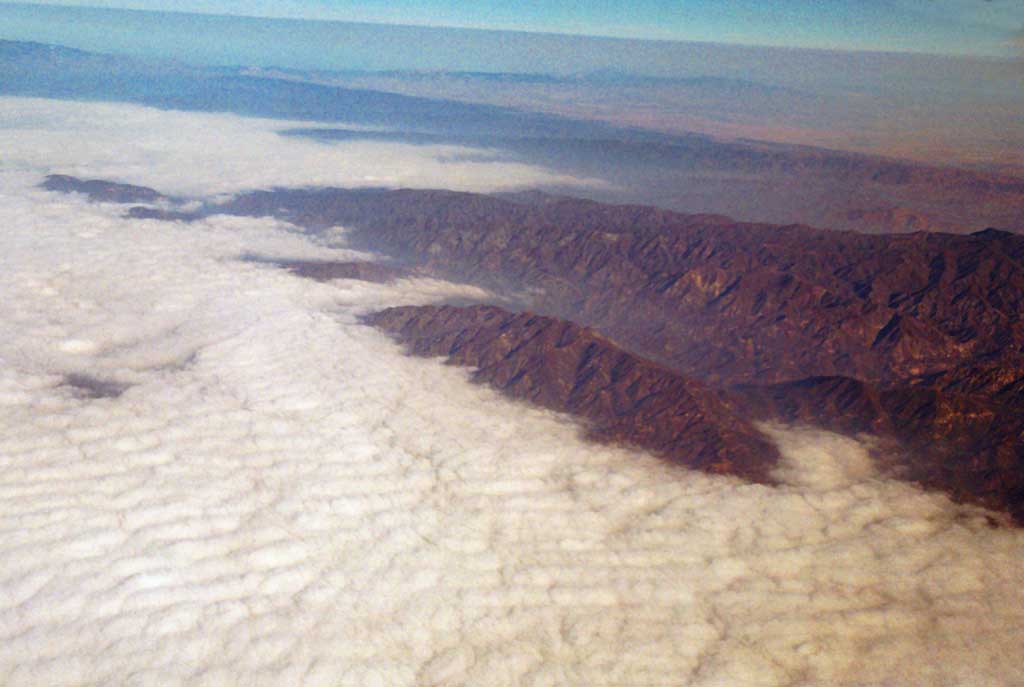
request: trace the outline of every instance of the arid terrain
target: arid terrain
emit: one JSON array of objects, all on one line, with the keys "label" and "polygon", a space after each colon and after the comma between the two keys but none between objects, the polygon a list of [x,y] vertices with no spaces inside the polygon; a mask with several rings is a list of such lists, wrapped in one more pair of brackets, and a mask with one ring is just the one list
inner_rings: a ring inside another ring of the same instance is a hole
[{"label": "arid terrain", "polygon": [[[393,334],[419,355],[447,356],[451,362],[476,368],[475,378],[543,406],[576,414],[593,424],[593,436],[646,447],[694,467],[768,481],[774,453],[757,439],[751,420],[799,423],[847,433],[867,433],[891,440],[885,467],[894,475],[1024,519],[1024,249],[1024,237],[991,229],[964,236],[924,232],[880,235],[737,222],[721,216],[688,215],[641,206],[618,206],[539,195],[500,197],[451,192],[320,189],[255,192],[187,213],[131,204],[162,199],[155,189],[54,175],[45,184],[51,190],[83,193],[95,200],[129,204],[130,217],[186,222],[211,214],[280,217],[315,232],[343,224],[354,245],[386,254],[408,269],[481,286],[518,301],[525,314],[514,315],[498,308],[399,308],[376,314],[367,321]],[[391,275],[387,268],[282,264],[305,276],[380,279]]]},{"label": "arid terrain", "polygon": [[[328,144],[340,142],[383,142],[476,148],[505,160],[542,165],[569,179],[589,179],[586,189],[553,182],[537,186],[548,192],[581,195],[604,202],[651,205],[691,213],[724,214],[741,220],[856,230],[868,233],[927,231],[970,233],[991,227],[1012,231],[1024,230],[1024,178],[1011,163],[992,167],[957,165],[941,154],[915,160],[902,157],[896,146],[876,145],[867,153],[822,134],[797,144],[784,137],[754,137],[752,132],[714,130],[710,133],[672,130],[621,120],[607,121],[580,104],[569,110],[552,109],[532,97],[504,103],[461,97],[464,93],[422,89],[433,80],[405,79],[419,89],[388,88],[394,79],[328,81],[292,73],[231,68],[201,69],[180,64],[137,60],[37,44],[0,41],[0,63],[6,71],[0,94],[92,100],[108,98],[172,109],[233,112],[247,116],[317,120],[316,128],[298,126],[279,132]],[[755,110],[743,116],[763,118],[763,111],[750,103],[751,90],[786,112],[779,101],[814,109],[821,100],[796,91],[718,79],[698,79],[687,87],[715,91],[720,102],[716,121],[731,121],[734,110]],[[604,81],[584,81],[572,88],[588,88],[591,98],[610,97]],[[680,83],[654,81],[632,86],[679,91]],[[628,91],[611,102],[618,111],[632,102]],[[848,101],[836,94],[827,99],[840,110]],[[520,78],[498,81],[498,86],[522,86]],[[1013,137],[1016,124],[1005,124],[1003,135]],[[999,150],[1015,150],[1014,144],[999,143]]]}]

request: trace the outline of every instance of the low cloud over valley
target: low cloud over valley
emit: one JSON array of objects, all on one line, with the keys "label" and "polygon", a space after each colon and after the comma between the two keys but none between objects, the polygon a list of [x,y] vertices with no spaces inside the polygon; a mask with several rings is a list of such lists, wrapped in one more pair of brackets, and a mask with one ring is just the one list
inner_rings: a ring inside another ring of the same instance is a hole
[{"label": "low cloud over valley", "polygon": [[1003,685],[1024,682],[1017,635],[1024,621],[1024,530],[994,526],[988,514],[877,474],[869,453],[870,437],[851,438],[805,428],[763,426],[783,455],[776,487],[688,471],[634,450],[591,444],[571,419],[504,398],[439,360],[415,358],[360,318],[384,306],[487,299],[483,289],[412,276],[385,283],[305,280],[271,261],[377,259],[347,248],[343,226],[317,240],[279,220],[214,216],[189,223],[125,218],[123,208],[37,188],[48,173],[64,173],[144,184],[174,195],[207,197],[270,185],[401,185],[483,190],[593,183],[461,148],[365,142],[327,144],[276,135],[282,123],[116,105],[0,98],[0,612],[0,674],[5,684],[276,685]]},{"label": "low cloud over valley", "polygon": [[489,192],[541,186],[576,188],[605,185],[604,181],[568,176],[509,159],[497,151],[454,145],[417,145],[394,142],[363,141],[323,142],[277,134],[302,123],[242,117],[233,114],[179,112],[125,104],[79,102],[0,97],[0,146],[4,151],[5,168],[40,170],[123,181],[159,188],[163,193],[204,197],[279,186],[319,186],[441,188]]}]

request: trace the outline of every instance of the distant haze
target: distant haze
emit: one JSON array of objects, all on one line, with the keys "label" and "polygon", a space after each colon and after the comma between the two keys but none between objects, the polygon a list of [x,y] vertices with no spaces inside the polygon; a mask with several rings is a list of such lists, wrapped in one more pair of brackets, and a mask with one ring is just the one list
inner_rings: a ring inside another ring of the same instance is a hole
[{"label": "distant haze", "polygon": [[561,0],[521,0],[512,4],[501,0],[479,0],[469,3],[452,0],[206,0],[59,0],[29,3],[52,4],[259,17],[360,22],[651,39],[680,40],[791,47],[1004,56],[1012,52],[1013,35],[1024,25],[1024,6],[1017,0],[826,0],[814,3],[803,0],[778,0],[768,3],[751,0],[636,0],[626,3]]},{"label": "distant haze", "polygon": [[[843,148],[952,163],[1018,165],[1024,127],[1018,114],[1024,110],[1024,63],[1018,59],[755,47],[709,43],[620,39],[519,32],[460,29],[20,4],[0,4],[0,40],[34,41],[104,53],[206,66],[246,66],[322,72],[473,72],[508,75],[599,78],[587,94],[560,82],[538,97],[537,80],[513,81],[473,92],[436,81],[430,85],[366,80],[361,86],[406,93],[507,105],[674,132],[689,131]],[[690,83],[630,83],[642,78],[704,80]],[[1006,33],[1006,55],[1014,55],[1014,32]],[[643,86],[634,94],[611,86]]]},{"label": "distant haze", "polygon": [[473,70],[503,72],[571,73],[610,69],[653,76],[714,75],[820,86],[827,83],[863,88],[883,78],[925,79],[930,85],[958,77],[962,70],[1011,62],[1013,38],[1008,32],[1002,58],[976,58],[953,61],[935,56],[754,47],[712,42],[662,41],[332,21],[320,21],[0,3],[0,38],[60,44],[93,51],[182,60],[190,64],[254,65],[309,69],[422,70]]}]

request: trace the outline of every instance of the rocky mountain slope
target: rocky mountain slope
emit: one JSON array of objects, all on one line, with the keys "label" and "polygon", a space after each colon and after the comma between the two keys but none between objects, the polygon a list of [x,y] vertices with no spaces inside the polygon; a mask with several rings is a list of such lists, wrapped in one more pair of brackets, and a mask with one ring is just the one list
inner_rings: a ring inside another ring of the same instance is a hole
[{"label": "rocky mountain slope", "polygon": [[792,226],[739,223],[720,216],[688,215],[638,206],[613,206],[572,199],[526,204],[480,195],[433,191],[323,190],[257,192],[239,198],[218,210],[241,214],[273,214],[312,228],[341,224],[353,230],[354,241],[449,277],[533,292],[535,309],[596,327],[641,353],[684,372],[718,383],[776,382],[814,375],[845,375],[882,383],[944,371],[968,361],[1000,361],[1024,351],[1024,237],[991,229],[966,236],[940,234],[868,235]]},{"label": "rocky mountain slope", "polygon": [[882,468],[894,475],[949,494],[956,500],[977,503],[998,510],[1006,510],[1019,522],[1024,523],[1024,404],[1017,398],[961,393],[923,385],[881,389],[868,383],[845,377],[816,377],[767,386],[745,385],[731,389],[731,396],[749,417],[821,427],[847,434],[864,433],[894,441],[876,456],[883,461]]},{"label": "rocky mountain slope", "polygon": [[642,447],[690,467],[715,473],[736,475],[756,482],[770,482],[770,471],[779,458],[776,449],[731,407],[702,384],[624,350],[592,330],[570,322],[526,313],[512,313],[493,306],[454,307],[411,306],[388,309],[371,315],[366,321],[408,344],[411,352],[424,356],[446,356],[451,363],[474,368],[473,377],[511,395],[557,411],[568,412],[585,420],[593,437]]},{"label": "rocky mountain slope", "polygon": [[[647,407],[613,379],[621,356],[628,356],[638,389],[677,385],[679,391],[658,397],[657,407],[682,397],[682,417],[714,418],[709,427],[683,420],[689,431],[702,432],[697,456],[686,455],[687,464],[764,480],[767,468],[749,461],[753,444],[730,444],[709,428],[733,425],[749,440],[748,426],[737,415],[817,425],[845,432],[868,432],[900,443],[889,471],[960,499],[1006,510],[1024,522],[1024,237],[991,229],[964,236],[933,233],[874,235],[738,222],[716,215],[688,215],[652,208],[529,195],[505,198],[442,191],[309,189],[245,193],[228,203],[183,214],[148,207],[131,211],[180,220],[212,213],[277,216],[314,231],[343,224],[356,247],[378,250],[425,273],[476,283],[506,295],[516,294],[542,317],[489,310],[403,310],[380,315],[373,322],[411,344],[412,350],[479,367],[478,377],[518,397],[577,414],[594,423],[596,436],[631,442],[668,453],[684,443],[676,425],[658,426]],[[78,189],[61,187],[109,200],[125,192],[84,181]],[[605,353],[596,358],[583,354],[592,343]]]}]

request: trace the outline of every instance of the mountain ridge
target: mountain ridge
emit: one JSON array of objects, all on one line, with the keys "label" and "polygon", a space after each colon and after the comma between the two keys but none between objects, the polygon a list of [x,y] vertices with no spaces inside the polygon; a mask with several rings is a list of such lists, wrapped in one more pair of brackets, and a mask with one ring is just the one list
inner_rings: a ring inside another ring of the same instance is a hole
[{"label": "mountain ridge", "polygon": [[[884,466],[887,473],[949,494],[954,499],[1005,511],[1024,522],[1024,236],[990,228],[968,235],[925,233],[878,235],[734,221],[719,215],[688,215],[661,209],[528,194],[499,197],[444,191],[365,189],[277,189],[252,192],[189,212],[126,203],[128,215],[184,222],[214,214],[278,217],[314,232],[345,225],[350,245],[388,256],[404,269],[485,287],[499,295],[525,297],[529,315],[503,312],[491,325],[456,310],[399,310],[373,321],[422,353],[447,356],[463,364],[491,363],[479,378],[512,394],[566,412],[587,407],[612,428],[603,438],[662,450],[666,443],[641,439],[648,430],[643,412],[633,413],[636,424],[617,423],[615,409],[554,392],[576,387],[576,367],[553,345],[539,346],[527,360],[502,363],[514,338],[527,347],[537,321],[553,331],[562,326],[644,363],[646,386],[658,376],[714,396],[711,425],[751,426],[743,417],[813,425],[849,434],[872,433],[897,446]],[[115,201],[139,192],[137,187],[59,177],[43,183],[60,191],[78,190],[97,200]],[[770,468],[751,462],[750,444],[734,445],[737,461],[689,459],[694,467],[720,464],[753,481],[770,481]],[[361,269],[345,267],[339,276],[359,278]],[[597,366],[606,377],[616,365]],[[600,389],[590,389],[589,399],[600,398]],[[494,333],[508,324],[506,339]]]}]

